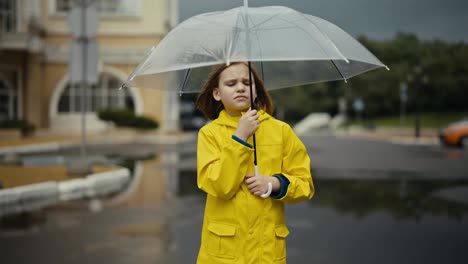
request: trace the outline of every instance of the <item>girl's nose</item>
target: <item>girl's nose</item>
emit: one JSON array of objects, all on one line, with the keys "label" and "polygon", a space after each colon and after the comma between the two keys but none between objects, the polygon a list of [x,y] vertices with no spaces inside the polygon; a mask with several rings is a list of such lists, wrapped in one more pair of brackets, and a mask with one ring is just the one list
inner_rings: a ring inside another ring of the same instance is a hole
[{"label": "girl's nose", "polygon": [[237,91],[240,92],[244,92],[246,88],[244,84],[240,82],[240,83],[237,84]]}]

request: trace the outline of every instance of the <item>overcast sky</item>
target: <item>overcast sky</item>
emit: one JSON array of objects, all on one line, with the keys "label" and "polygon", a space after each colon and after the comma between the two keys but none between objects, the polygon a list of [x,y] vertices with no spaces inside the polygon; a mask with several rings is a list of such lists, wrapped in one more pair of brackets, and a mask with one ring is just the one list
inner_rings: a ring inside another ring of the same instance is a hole
[{"label": "overcast sky", "polygon": [[[305,13],[323,18],[335,24],[354,36],[363,35],[373,39],[392,39],[397,32],[409,32],[417,34],[421,39],[432,39],[437,38],[453,42],[458,41],[468,42],[468,0],[249,0],[249,6],[280,5],[289,7]],[[179,20],[182,21],[197,14],[228,9],[243,5],[243,0],[179,0]]]}]

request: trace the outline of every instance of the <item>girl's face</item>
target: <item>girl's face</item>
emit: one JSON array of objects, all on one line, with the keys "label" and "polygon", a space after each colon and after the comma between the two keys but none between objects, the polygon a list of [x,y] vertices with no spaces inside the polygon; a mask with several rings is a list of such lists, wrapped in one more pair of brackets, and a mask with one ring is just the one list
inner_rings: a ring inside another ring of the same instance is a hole
[{"label": "girl's face", "polygon": [[[217,101],[221,101],[227,113],[232,116],[238,116],[250,107],[250,94],[249,71],[248,66],[242,63],[238,63],[232,65],[227,68],[220,74],[219,79],[218,87],[215,87],[213,91],[213,98]],[[254,78],[252,74],[252,86],[254,98],[256,98],[256,92]]]}]

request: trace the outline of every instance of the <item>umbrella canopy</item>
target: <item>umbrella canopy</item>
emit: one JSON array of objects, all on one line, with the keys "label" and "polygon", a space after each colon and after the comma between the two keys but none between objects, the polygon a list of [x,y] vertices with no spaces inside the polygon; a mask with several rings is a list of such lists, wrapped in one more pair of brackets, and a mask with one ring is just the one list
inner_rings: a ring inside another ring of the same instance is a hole
[{"label": "umbrella canopy", "polygon": [[[148,55],[129,77],[124,86],[167,89],[183,93],[198,92],[204,80],[214,65],[239,61],[250,61],[261,72],[267,89],[275,89],[312,83],[336,80],[345,80],[364,72],[386,66],[350,35],[335,25],[323,19],[281,6],[250,7],[246,5],[225,11],[201,14],[190,18],[180,24],[171,31],[166,36],[157,46],[153,47]],[[180,81],[177,87],[165,85],[164,80],[168,77],[167,73],[176,73]]]}]

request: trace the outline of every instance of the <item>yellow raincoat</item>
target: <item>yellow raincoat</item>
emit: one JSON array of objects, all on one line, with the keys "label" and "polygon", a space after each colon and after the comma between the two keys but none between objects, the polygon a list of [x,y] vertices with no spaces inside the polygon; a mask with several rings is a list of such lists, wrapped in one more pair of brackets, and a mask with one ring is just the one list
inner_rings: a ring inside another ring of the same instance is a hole
[{"label": "yellow raincoat", "polygon": [[[256,133],[257,161],[260,174],[267,175],[281,174],[289,180],[289,184],[286,194],[279,199],[269,198],[264,199],[252,194],[245,183],[245,175],[254,173],[253,159],[253,149],[233,139],[232,136],[235,132],[240,117],[231,117],[223,110],[217,119],[200,129],[198,137],[197,158],[198,187],[207,193],[205,212],[202,230],[201,244],[197,262],[201,264],[210,263],[235,263],[239,264],[256,263],[286,263],[286,249],[285,240],[289,233],[284,217],[284,204],[301,202],[310,199],[314,193],[314,188],[310,171],[310,160],[304,145],[294,133],[289,125],[272,117],[263,111],[259,111],[260,115],[260,126]],[[248,143],[252,144],[251,137]]]}]

